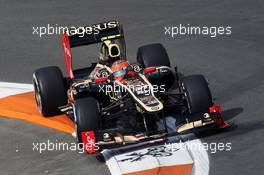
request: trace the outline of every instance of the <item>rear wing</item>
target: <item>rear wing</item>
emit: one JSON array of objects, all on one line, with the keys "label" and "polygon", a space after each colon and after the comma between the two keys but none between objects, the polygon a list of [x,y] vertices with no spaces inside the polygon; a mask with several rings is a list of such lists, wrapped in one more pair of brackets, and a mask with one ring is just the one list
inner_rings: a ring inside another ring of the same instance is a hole
[{"label": "rear wing", "polygon": [[66,33],[68,35],[69,39],[69,43],[71,48],[79,46],[93,44],[102,42],[102,40],[103,40],[110,36],[116,36],[114,37],[119,38],[123,37],[123,30],[121,26],[118,21],[110,21],[102,23],[92,25],[90,26],[74,28],[70,28]]},{"label": "rear wing", "polygon": [[90,26],[74,28],[69,28],[62,36],[62,45],[64,53],[65,60],[68,77],[72,78],[74,77],[72,67],[72,50],[71,48],[80,46],[93,44],[102,42],[105,40],[111,39],[124,38],[123,28],[122,27],[119,22],[114,20],[115,21],[111,21],[95,24]]}]

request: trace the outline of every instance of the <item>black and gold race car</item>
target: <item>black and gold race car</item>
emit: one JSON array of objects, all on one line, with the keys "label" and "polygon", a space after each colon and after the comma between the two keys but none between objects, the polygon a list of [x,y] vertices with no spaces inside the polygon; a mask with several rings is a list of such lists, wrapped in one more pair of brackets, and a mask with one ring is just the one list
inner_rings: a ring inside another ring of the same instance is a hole
[{"label": "black and gold race car", "polygon": [[[169,134],[166,117],[171,116],[175,117],[177,122],[174,133],[182,133],[194,128],[198,128],[210,125],[214,125],[219,128],[226,128],[228,125],[221,116],[221,107],[213,104],[211,93],[209,89],[208,84],[203,75],[197,75],[185,76],[177,71],[177,67],[172,68],[170,62],[168,55],[162,44],[157,43],[143,46],[138,49],[136,63],[129,63],[126,58],[126,50],[123,29],[118,21],[111,21],[66,31],[62,37],[62,45],[64,52],[67,74],[65,78],[58,67],[47,67],[36,70],[33,75],[33,81],[35,92],[35,96],[38,107],[43,116],[48,117],[63,113],[67,114],[76,124],[76,136],[79,142],[85,144],[88,152],[92,153],[109,146],[113,146],[136,143],[143,141],[151,143],[165,141]],[[78,69],[73,69],[72,62],[72,48],[85,45],[93,44],[99,42],[100,49],[98,63],[92,63],[91,66]]]}]

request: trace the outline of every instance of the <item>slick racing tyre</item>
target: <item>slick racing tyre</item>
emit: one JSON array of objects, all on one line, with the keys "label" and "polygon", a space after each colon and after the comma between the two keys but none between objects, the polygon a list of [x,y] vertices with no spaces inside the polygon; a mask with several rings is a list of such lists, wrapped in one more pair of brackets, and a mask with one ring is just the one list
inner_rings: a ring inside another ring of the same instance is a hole
[{"label": "slick racing tyre", "polygon": [[[165,66],[170,67],[170,61],[167,53],[165,48],[164,48],[162,44],[158,43],[154,43],[156,44],[151,44],[143,46],[138,49],[137,56],[137,61],[143,68]],[[166,89],[169,89],[173,84],[175,80],[175,77],[173,72],[171,71],[167,71],[169,72],[159,72],[151,73],[148,77],[148,78],[152,84],[155,84],[159,86],[164,85]]]},{"label": "slick racing tyre", "polygon": [[137,60],[138,62],[143,68],[155,66],[166,66],[170,67],[170,61],[167,53],[165,48],[164,48],[162,44],[158,43],[154,43],[156,44],[151,44],[143,46],[138,49],[137,56]]},{"label": "slick racing tyre", "polygon": [[74,114],[76,122],[76,126],[77,138],[80,143],[82,143],[82,141],[81,132],[94,131],[98,130],[99,128],[99,114],[100,110],[99,105],[97,100],[91,97],[89,97],[85,98],[77,99],[74,104]]},{"label": "slick racing tyre", "polygon": [[201,113],[206,112],[208,111],[210,106],[212,106],[212,98],[210,90],[208,86],[208,84],[203,75],[190,75],[192,76],[187,76],[182,79],[181,86],[183,93],[185,94],[188,108],[190,114]]},{"label": "slick racing tyre", "polygon": [[67,104],[67,97],[66,90],[64,86],[64,81],[62,73],[59,68],[54,66],[55,67],[49,67],[41,68],[35,71],[33,75],[34,94],[39,111],[41,112],[43,116],[47,117],[60,114],[61,113],[58,107],[62,106]]}]

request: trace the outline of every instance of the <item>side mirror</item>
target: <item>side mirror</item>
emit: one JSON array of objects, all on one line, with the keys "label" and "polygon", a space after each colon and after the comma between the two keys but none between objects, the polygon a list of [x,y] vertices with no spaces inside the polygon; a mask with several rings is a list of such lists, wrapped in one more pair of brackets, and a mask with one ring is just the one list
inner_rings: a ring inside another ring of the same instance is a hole
[{"label": "side mirror", "polygon": [[96,83],[100,83],[105,82],[109,79],[106,77],[99,77],[101,78],[96,78],[95,81]]},{"label": "side mirror", "polygon": [[144,69],[144,73],[148,73],[155,72],[156,71],[156,67],[149,67]]}]

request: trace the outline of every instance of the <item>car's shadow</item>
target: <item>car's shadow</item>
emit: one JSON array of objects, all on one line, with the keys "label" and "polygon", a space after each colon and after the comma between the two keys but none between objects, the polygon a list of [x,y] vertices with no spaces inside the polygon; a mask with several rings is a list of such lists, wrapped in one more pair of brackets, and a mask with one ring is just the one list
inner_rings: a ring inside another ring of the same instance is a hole
[{"label": "car's shadow", "polygon": [[262,130],[264,129],[264,121],[249,121],[251,122],[243,123],[242,123],[238,125],[237,126],[238,129],[231,133],[229,136],[236,137],[236,136],[240,136],[253,132],[257,131]]},{"label": "car's shadow", "polygon": [[243,112],[243,108],[239,107],[235,108],[234,108],[223,111],[222,116],[224,119],[224,120],[228,121],[235,118],[237,116],[241,113]]}]

